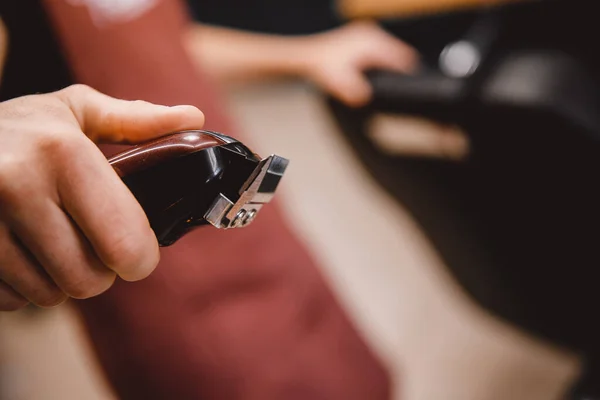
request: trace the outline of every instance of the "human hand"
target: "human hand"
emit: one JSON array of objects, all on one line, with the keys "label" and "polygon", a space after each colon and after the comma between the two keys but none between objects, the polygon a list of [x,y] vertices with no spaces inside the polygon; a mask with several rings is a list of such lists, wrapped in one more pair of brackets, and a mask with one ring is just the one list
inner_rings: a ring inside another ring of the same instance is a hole
[{"label": "human hand", "polygon": [[205,118],[197,108],[189,106],[171,107],[154,105],[146,102],[117,100],[82,85],[74,85],[58,92],[23,97],[0,103],[0,311],[17,310],[30,302],[42,307],[56,306],[69,297],[84,299],[100,294],[111,286],[117,275],[129,282],[142,279],[149,275],[158,263],[159,255],[157,240],[140,205],[93,142],[135,143],[175,131],[201,128]]},{"label": "human hand", "polygon": [[368,102],[372,95],[372,88],[363,74],[365,70],[378,68],[405,73],[412,73],[418,66],[418,54],[412,47],[386,32],[375,23],[365,22],[354,22],[335,30],[310,36],[305,39],[304,52],[301,57],[305,60],[303,72],[306,77],[325,90],[350,106],[361,106]]}]

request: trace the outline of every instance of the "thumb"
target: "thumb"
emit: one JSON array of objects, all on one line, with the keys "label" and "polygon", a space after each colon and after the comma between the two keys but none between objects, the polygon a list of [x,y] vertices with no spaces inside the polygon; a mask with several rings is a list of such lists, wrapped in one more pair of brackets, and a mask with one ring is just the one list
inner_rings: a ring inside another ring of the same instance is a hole
[{"label": "thumb", "polygon": [[84,85],[74,85],[55,93],[71,110],[76,118],[83,132],[91,139],[97,142],[126,143],[134,143],[144,141],[176,131],[191,129],[200,129],[204,124],[204,114],[194,106],[180,106],[170,107],[152,104],[144,101],[129,101],[112,98]]}]

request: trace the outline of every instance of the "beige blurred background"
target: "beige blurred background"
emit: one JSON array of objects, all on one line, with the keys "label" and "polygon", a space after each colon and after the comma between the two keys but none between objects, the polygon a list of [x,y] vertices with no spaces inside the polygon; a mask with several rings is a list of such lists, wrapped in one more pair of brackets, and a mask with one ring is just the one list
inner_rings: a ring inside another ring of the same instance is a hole
[{"label": "beige blurred background", "polygon": [[[497,399],[558,400],[567,382],[578,373],[578,363],[574,357],[539,341],[535,340],[492,318],[468,301],[450,278],[434,252],[405,211],[375,185],[360,166],[336,129],[319,96],[300,82],[278,82],[228,88],[231,110],[239,127],[254,138],[253,146],[261,153],[277,153],[292,159],[292,164],[279,192],[289,220],[319,260],[335,291],[357,325],[391,371],[395,385],[394,398],[408,400],[476,400]],[[0,400],[106,400],[114,398],[102,377],[72,309],[68,305],[35,315],[24,312],[0,315]]]}]

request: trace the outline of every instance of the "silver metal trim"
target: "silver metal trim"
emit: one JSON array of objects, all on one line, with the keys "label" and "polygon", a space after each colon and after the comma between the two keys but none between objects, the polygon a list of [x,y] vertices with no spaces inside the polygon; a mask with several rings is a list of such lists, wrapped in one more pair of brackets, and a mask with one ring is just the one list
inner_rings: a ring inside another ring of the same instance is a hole
[{"label": "silver metal trim", "polygon": [[220,192],[218,196],[213,203],[204,216],[205,219],[212,225],[218,228],[222,228],[221,223],[224,219],[227,213],[234,204],[233,202],[223,195]]},{"label": "silver metal trim", "polygon": [[239,191],[240,197],[235,203],[221,193],[217,197],[204,215],[205,220],[214,226],[220,229],[238,228],[248,226],[256,217],[263,205],[271,201],[274,195],[276,188],[284,173],[289,163],[287,159],[274,155],[272,155],[260,161],[258,165],[250,176],[242,186]]}]

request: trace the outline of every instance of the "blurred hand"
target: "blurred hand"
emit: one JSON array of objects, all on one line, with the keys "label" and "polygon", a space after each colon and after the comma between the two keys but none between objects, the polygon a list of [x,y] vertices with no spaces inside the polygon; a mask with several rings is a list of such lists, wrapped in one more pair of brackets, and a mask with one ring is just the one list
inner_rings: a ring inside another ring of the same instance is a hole
[{"label": "blurred hand", "polygon": [[0,104],[0,311],[16,310],[30,302],[43,307],[56,306],[68,297],[82,299],[97,295],[110,288],[117,275],[126,280],[133,281],[144,278],[152,272],[159,260],[158,243],[143,210],[93,142],[139,142],[174,131],[203,127],[204,115],[192,106],[168,107],[137,101],[130,102],[111,98],[82,85],[75,85],[55,93],[22,97]]},{"label": "blurred hand", "polygon": [[305,60],[304,75],[323,89],[347,104],[353,106],[363,105],[371,99],[372,89],[362,73],[367,69],[383,69],[405,73],[412,73],[418,67],[418,54],[412,47],[386,32],[375,23],[363,22],[355,22],[335,30],[307,37],[305,46],[306,50],[304,56]]},{"label": "blurred hand", "polygon": [[193,23],[183,36],[184,43],[192,59],[203,73],[207,73],[214,79],[226,84],[237,81],[249,81],[280,76],[296,76],[310,80],[326,91],[351,106],[361,106],[371,99],[371,88],[363,73],[368,69],[385,69],[409,74],[417,68],[418,60],[417,52],[410,46],[386,32],[375,23],[355,22],[340,28],[323,33],[305,36],[288,36],[258,33]]}]

